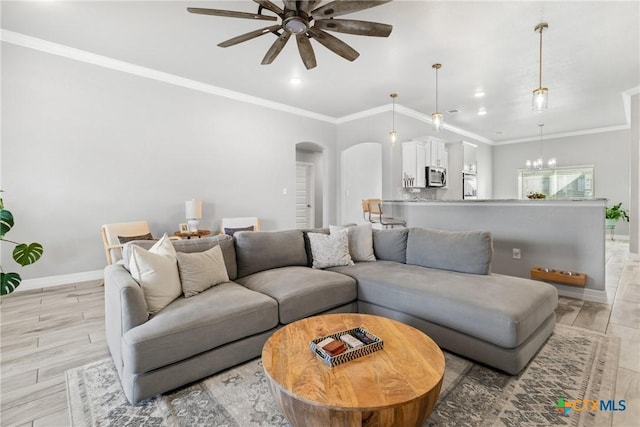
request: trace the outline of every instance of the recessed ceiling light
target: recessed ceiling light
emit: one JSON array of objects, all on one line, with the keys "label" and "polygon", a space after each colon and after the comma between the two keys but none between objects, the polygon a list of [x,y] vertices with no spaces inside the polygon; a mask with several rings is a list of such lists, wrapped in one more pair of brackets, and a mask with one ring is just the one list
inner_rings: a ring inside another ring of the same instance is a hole
[{"label": "recessed ceiling light", "polygon": [[486,109],[482,108],[479,109],[477,114],[483,116],[481,115],[486,115],[487,113]]},{"label": "recessed ceiling light", "polygon": [[299,77],[292,77],[290,80],[290,84],[294,85],[298,85],[301,84],[301,78]]},{"label": "recessed ceiling light", "polygon": [[479,91],[474,94],[474,97],[479,98],[483,97],[485,96],[485,92]]}]

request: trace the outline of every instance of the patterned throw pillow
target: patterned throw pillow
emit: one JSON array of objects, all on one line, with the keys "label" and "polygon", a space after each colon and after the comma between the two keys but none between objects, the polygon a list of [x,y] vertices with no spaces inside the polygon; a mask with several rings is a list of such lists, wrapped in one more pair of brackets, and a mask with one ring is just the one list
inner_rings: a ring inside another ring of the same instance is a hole
[{"label": "patterned throw pillow", "polygon": [[251,226],[239,228],[224,228],[224,233],[228,235],[233,236],[236,232],[243,231],[254,231],[254,227],[252,224]]},{"label": "patterned throw pillow", "polygon": [[308,233],[308,237],[310,243],[313,261],[312,267],[319,269],[337,266],[354,265],[349,252],[348,229],[343,229],[329,235],[318,233]]},{"label": "patterned throw pillow", "polygon": [[120,244],[124,244],[131,241],[138,240],[153,240],[151,233],[147,233],[147,234],[135,236],[118,236],[118,240]]}]

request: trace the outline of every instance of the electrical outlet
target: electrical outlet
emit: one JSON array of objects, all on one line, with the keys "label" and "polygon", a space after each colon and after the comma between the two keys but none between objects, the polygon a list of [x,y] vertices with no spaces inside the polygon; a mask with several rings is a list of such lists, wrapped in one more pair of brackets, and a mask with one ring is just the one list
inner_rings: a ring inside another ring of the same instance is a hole
[{"label": "electrical outlet", "polygon": [[513,248],[512,251],[512,258],[515,259],[521,259],[521,250],[518,248]]}]

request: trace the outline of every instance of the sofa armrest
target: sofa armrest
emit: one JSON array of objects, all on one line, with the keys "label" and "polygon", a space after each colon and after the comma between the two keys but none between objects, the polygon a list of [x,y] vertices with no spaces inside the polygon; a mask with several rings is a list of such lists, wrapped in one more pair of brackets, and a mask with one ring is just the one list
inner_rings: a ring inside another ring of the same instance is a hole
[{"label": "sofa armrest", "polygon": [[147,306],[141,288],[122,264],[115,264],[106,267],[104,271],[105,297],[105,329],[108,346],[119,371],[122,362],[121,355],[121,338],[129,330],[144,323],[148,320]]}]

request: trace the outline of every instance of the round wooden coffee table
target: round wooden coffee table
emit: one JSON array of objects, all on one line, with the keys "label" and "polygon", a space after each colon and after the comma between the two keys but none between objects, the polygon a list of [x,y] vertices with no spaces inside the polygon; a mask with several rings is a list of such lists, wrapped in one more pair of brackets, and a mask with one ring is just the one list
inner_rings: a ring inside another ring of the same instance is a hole
[{"label": "round wooden coffee table", "polygon": [[[441,350],[427,335],[412,327],[390,319],[364,314],[330,314],[307,318],[290,324],[275,332],[265,343],[262,353],[262,361],[271,392],[280,410],[294,427],[329,426],[422,426],[430,414],[438,398],[445,370],[445,359]],[[356,327],[363,327],[384,341],[384,349],[371,354],[331,368],[310,350],[309,343],[313,339]]]}]

